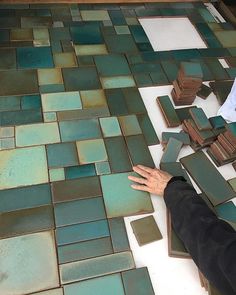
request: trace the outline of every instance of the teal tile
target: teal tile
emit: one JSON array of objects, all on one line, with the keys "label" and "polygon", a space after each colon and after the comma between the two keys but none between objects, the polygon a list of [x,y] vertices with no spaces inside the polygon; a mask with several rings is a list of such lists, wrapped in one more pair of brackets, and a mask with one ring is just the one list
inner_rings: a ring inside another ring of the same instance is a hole
[{"label": "teal tile", "polygon": [[219,217],[228,221],[230,221],[236,223],[236,207],[232,201],[216,206],[215,209],[218,217]]},{"label": "teal tile", "polygon": [[28,47],[22,48],[24,47],[20,48],[17,48],[17,57],[18,67],[21,68],[27,69],[28,68],[50,68],[54,67],[54,63],[53,62],[51,48],[49,47]]},{"label": "teal tile", "polygon": [[[0,265],[1,272],[5,274],[5,278],[1,283],[1,291],[4,295],[21,294],[26,294],[58,287],[59,283],[56,252],[54,244],[54,239],[53,232],[47,232],[37,233],[23,236],[0,240],[0,245],[1,251],[6,254],[1,258]],[[24,271],[19,271],[24,264]]]},{"label": "teal tile", "polygon": [[126,25],[126,22],[123,14],[122,11],[116,10],[110,10],[109,13],[109,15],[114,26],[115,25]]},{"label": "teal tile", "polygon": [[[7,189],[22,186],[32,185],[44,183],[48,182],[48,174],[47,169],[46,154],[45,149],[42,145],[37,147],[32,147],[12,150],[0,151],[0,157],[8,161],[8,165],[6,165],[5,161],[1,161],[0,166],[0,172],[1,176],[0,181],[0,190]],[[32,158],[34,160],[32,163]],[[24,169],[21,168],[24,167]]]},{"label": "teal tile", "polygon": [[180,141],[172,137],[171,137],[168,142],[161,159],[161,163],[172,162],[176,162],[180,151],[183,145],[184,144]]},{"label": "teal tile", "polygon": [[139,91],[138,88],[123,88],[122,90],[123,96],[129,112],[130,114],[137,113],[146,113],[146,109]]},{"label": "teal tile", "polygon": [[202,108],[192,108],[194,109],[190,109],[190,111],[189,111],[192,117],[192,118],[197,126],[198,129],[201,130],[208,130],[212,129],[212,127],[207,117]]},{"label": "teal tile", "polygon": [[129,67],[129,66],[124,55],[112,54],[108,54],[110,55],[105,55],[95,56],[95,63],[97,67],[98,71],[99,76],[116,76],[127,75],[131,74]]},{"label": "teal tile", "polygon": [[157,97],[157,101],[158,105],[159,106],[162,113],[166,123],[168,127],[175,127],[180,125],[181,123],[176,112],[172,103],[169,97],[170,96],[164,95],[166,96],[161,96]]},{"label": "teal tile", "polygon": [[65,170],[65,175],[66,179],[72,179],[84,177],[92,176],[96,175],[96,173],[95,169],[94,164],[88,164],[84,165],[70,167],[66,167]]},{"label": "teal tile", "polygon": [[133,39],[130,35],[106,35],[108,36],[104,36],[107,47],[110,53],[122,53],[137,52],[138,50],[135,43]]},{"label": "teal tile", "polygon": [[112,116],[126,115],[129,113],[127,103],[126,105],[126,100],[123,92],[122,89],[108,89],[110,90],[106,90],[107,104],[108,102],[109,109]]},{"label": "teal tile", "polygon": [[122,88],[129,87],[134,87],[136,86],[135,82],[133,78],[133,76],[129,75],[128,76],[124,76],[110,77],[101,77],[101,83],[104,89]]},{"label": "teal tile", "polygon": [[154,72],[150,73],[150,76],[154,84],[159,85],[168,85],[169,83],[169,82],[166,75],[165,74],[160,65],[160,70],[159,70],[156,72]]},{"label": "teal tile", "polygon": [[111,236],[112,243],[114,251],[115,252],[121,252],[130,250],[130,247],[128,238],[126,230],[125,223],[123,218],[113,218],[109,219],[109,225]]},{"label": "teal tile", "polygon": [[53,208],[49,204],[45,206],[41,206],[37,208],[33,208],[18,210],[17,211],[5,212],[1,214],[0,234],[0,238],[4,238],[36,232],[40,231],[49,230],[54,228],[54,223]]},{"label": "teal tile", "polygon": [[100,138],[101,136],[101,132],[99,126],[98,120],[96,119],[88,119],[86,120],[81,120],[63,121],[59,123],[59,125],[62,141],[69,141],[80,140],[96,138]]},{"label": "teal tile", "polygon": [[190,145],[190,138],[188,134],[184,132],[178,132],[180,133],[174,132],[162,132],[162,142],[163,144],[167,144],[170,139],[170,138],[174,138],[181,142],[185,145]]},{"label": "teal tile", "polygon": [[48,85],[43,85],[39,86],[39,92],[43,94],[44,93],[52,93],[65,91],[64,85],[62,84],[52,84]]},{"label": "teal tile", "polygon": [[126,136],[141,134],[142,133],[141,129],[139,125],[139,123],[136,116],[134,115],[130,115],[126,116],[121,116],[118,118],[122,131],[125,137]]},{"label": "teal tile", "polygon": [[14,137],[14,127],[1,127],[0,132],[0,138],[5,138]]},{"label": "teal tile", "polygon": [[236,77],[236,67],[232,68],[227,68],[226,70],[230,78],[233,79]]},{"label": "teal tile", "polygon": [[78,59],[79,66],[93,66],[95,65],[93,56],[92,55],[89,55],[85,56],[78,56],[77,60]]},{"label": "teal tile", "polygon": [[79,223],[88,222],[102,219],[106,218],[106,216],[102,198],[100,197],[96,197],[98,198],[94,198],[74,201],[56,204],[54,208],[56,226],[62,226],[74,224]]},{"label": "teal tile", "polygon": [[141,73],[139,74],[134,74],[134,77],[137,87],[143,87],[152,86],[153,84],[153,82],[149,74]]},{"label": "teal tile", "polygon": [[129,26],[129,28],[134,39],[136,43],[142,43],[149,42],[149,40],[144,30],[141,25],[133,25]]},{"label": "teal tile", "polygon": [[155,294],[153,289],[151,280],[148,271],[149,270],[145,267],[137,269],[122,272],[122,278],[126,295],[133,295],[131,294],[140,295],[153,295]]},{"label": "teal tile", "polygon": [[176,109],[175,110],[182,124],[184,120],[192,119],[191,118],[191,116],[189,110],[192,108],[196,108],[196,106],[192,106],[188,107],[184,107]]},{"label": "teal tile", "polygon": [[140,114],[136,116],[138,117],[137,118],[141,129],[146,142],[147,142],[148,147],[150,145],[155,145],[160,143],[155,131],[155,130],[149,117],[147,114]]},{"label": "teal tile", "polygon": [[91,140],[77,141],[76,144],[78,152],[80,165],[81,164],[85,164],[97,162],[102,162],[107,160],[107,155],[105,145],[103,139],[93,139]]},{"label": "teal tile", "polygon": [[104,43],[100,28],[99,23],[95,22],[93,23],[85,23],[79,24],[76,26],[71,26],[70,29],[72,39],[75,45],[76,44],[82,44],[80,45],[87,44],[85,45],[92,44],[100,44]]},{"label": "teal tile", "polygon": [[116,117],[109,117],[107,118],[101,118],[99,119],[102,130],[103,136],[106,137],[112,137],[121,135],[121,132],[118,120]]},{"label": "teal tile", "polygon": [[178,60],[181,61],[187,61],[193,59],[201,58],[201,56],[200,52],[196,49],[181,49],[179,50],[173,50],[172,53],[174,58],[178,61]]},{"label": "teal tile", "polygon": [[172,83],[176,78],[178,73],[178,69],[179,70],[177,65],[174,61],[170,60],[165,60],[161,61],[161,64],[167,77],[169,81],[170,82]]},{"label": "teal tile", "polygon": [[128,179],[128,175],[134,175],[134,173],[119,173],[117,174],[105,175],[101,176],[101,183],[106,210],[108,218],[126,216],[144,213],[153,212],[153,208],[152,205],[151,200],[148,193],[140,191],[135,190],[130,187],[131,183]]},{"label": "teal tile", "polygon": [[28,124],[39,123],[43,121],[42,116],[41,110],[39,109],[37,110],[27,110],[15,111],[1,112],[0,115],[0,125],[2,126],[6,126],[21,125]]},{"label": "teal tile", "polygon": [[67,27],[61,27],[59,28],[53,27],[49,29],[50,37],[51,40],[56,41],[66,40],[70,40],[71,37],[70,36],[69,28]]},{"label": "teal tile", "polygon": [[109,162],[105,161],[107,162],[99,162],[95,163],[96,171],[97,175],[111,174],[109,173],[111,173],[111,169],[110,168]]},{"label": "teal tile", "polygon": [[7,97],[2,96],[0,100],[0,111],[11,111],[20,110],[20,97],[18,96],[5,96]]},{"label": "teal tile", "polygon": [[28,95],[26,96],[22,96],[21,101],[21,107],[23,110],[40,109],[41,107],[41,99],[40,95]]},{"label": "teal tile", "polygon": [[126,137],[126,141],[128,148],[128,149],[132,162],[133,165],[139,165],[139,164],[151,167],[155,167],[154,163],[151,156],[147,145],[142,135],[133,135],[135,136],[130,136]]},{"label": "teal tile", "polygon": [[44,121],[46,123],[50,122],[54,122],[57,121],[57,116],[56,112],[45,112],[47,113],[43,113]]},{"label": "teal tile", "polygon": [[112,172],[114,173],[131,171],[132,169],[126,145],[123,137],[119,137],[105,138],[105,143],[108,155],[109,162],[111,169]]},{"label": "teal tile", "polygon": [[64,68],[62,69],[64,80],[65,87],[66,91],[86,90],[93,89],[97,89],[101,88],[96,69],[95,67],[83,67],[79,68]]},{"label": "teal tile", "polygon": [[92,293],[91,292],[97,295],[111,295],[109,294],[118,295],[125,295],[124,291],[120,274],[114,274],[110,275],[107,275],[103,277],[92,279],[85,281],[64,286],[65,295],[71,295],[78,294],[89,295]]},{"label": "teal tile", "polygon": [[59,228],[56,229],[56,235],[57,245],[60,246],[68,244],[80,242],[90,240],[103,238],[108,237],[110,236],[108,224],[107,220],[97,220],[97,221],[79,224],[72,225]]},{"label": "teal tile", "polygon": [[198,8],[198,10],[200,14],[203,18],[205,21],[206,22],[216,22],[216,21],[213,16],[207,8]]},{"label": "teal tile", "polygon": [[102,238],[100,239],[92,240],[88,241],[71,244],[58,247],[58,252],[59,264],[68,263],[68,262],[77,261],[90,258],[101,256],[109,254],[112,254],[113,252],[112,246],[110,238]]},{"label": "teal tile", "polygon": [[54,169],[49,169],[49,176],[50,182],[65,180],[65,177],[64,168],[52,168]]},{"label": "teal tile", "polygon": [[199,63],[189,62],[182,62],[181,64],[181,68],[183,71],[184,75],[186,75],[188,77],[198,78],[202,78],[203,74],[202,72],[201,65]]},{"label": "teal tile", "polygon": [[60,137],[58,125],[57,123],[42,123],[40,124],[27,125],[17,126],[16,129],[16,146],[19,147],[29,146],[36,145],[54,143],[60,142]]},{"label": "teal tile", "polygon": [[16,53],[14,48],[9,48],[7,49],[0,49],[0,69],[12,69],[16,68]]},{"label": "teal tile", "polygon": [[216,116],[209,118],[209,120],[211,124],[214,129],[220,129],[225,127],[226,123],[226,122],[222,116]]},{"label": "teal tile", "polygon": [[59,93],[42,94],[42,103],[43,111],[45,112],[58,111],[69,110],[82,109],[82,105],[80,96],[79,92],[62,92],[60,93]]},{"label": "teal tile", "polygon": [[63,167],[74,166],[78,164],[78,159],[76,147],[75,143],[60,143],[58,144],[51,144],[46,146],[47,155],[48,161],[48,167],[51,168]]},{"label": "teal tile", "polygon": [[134,268],[134,261],[131,252],[122,252],[120,253],[112,254],[99,257],[95,258],[88,259],[81,261],[68,263],[60,266],[61,281],[63,284],[75,281],[79,281],[104,275],[115,273],[126,270]]},{"label": "teal tile", "polygon": [[6,190],[1,190],[0,193],[0,197],[1,201],[0,206],[0,212],[7,212],[12,211],[29,208],[37,207],[51,204],[51,193],[50,188],[48,184],[43,184],[41,185],[29,186],[21,188],[18,188]]}]

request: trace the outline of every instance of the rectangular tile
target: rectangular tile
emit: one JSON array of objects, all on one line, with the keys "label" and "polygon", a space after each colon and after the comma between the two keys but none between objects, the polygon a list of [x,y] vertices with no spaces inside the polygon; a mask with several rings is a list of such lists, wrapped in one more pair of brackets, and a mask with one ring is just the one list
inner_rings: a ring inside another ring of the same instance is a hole
[{"label": "rectangular tile", "polygon": [[41,109],[41,96],[39,95],[26,95],[21,97],[21,108],[22,110],[26,110]]},{"label": "rectangular tile", "polygon": [[218,216],[219,217],[228,221],[236,223],[236,208],[235,204],[231,201],[223,204],[221,204],[215,207],[216,213]]},{"label": "rectangular tile", "polygon": [[160,143],[155,131],[155,130],[149,117],[147,114],[140,114],[136,116],[138,117],[137,118],[141,129],[144,137],[147,143],[147,145],[155,145]]},{"label": "rectangular tile", "polygon": [[83,165],[67,167],[63,170],[65,170],[65,178],[68,179],[74,179],[83,177],[94,176],[96,175],[95,166],[94,164],[85,164],[87,165]]},{"label": "rectangular tile", "polygon": [[3,126],[7,126],[20,125],[37,123],[43,122],[41,109],[37,109],[39,110],[25,110],[15,111],[1,112],[0,115],[0,125]]},{"label": "rectangular tile", "polygon": [[82,105],[79,92],[63,92],[59,93],[41,94],[43,111],[45,112],[58,111],[71,110],[82,109]]},{"label": "rectangular tile", "polygon": [[39,124],[27,125],[17,126],[16,129],[16,146],[20,147],[44,144],[55,143],[60,142],[60,137],[58,125],[57,123],[43,123]]},{"label": "rectangular tile", "polygon": [[112,116],[126,115],[129,113],[127,103],[126,105],[126,100],[123,92],[122,89],[109,89],[105,91],[110,112]]},{"label": "rectangular tile", "polygon": [[126,116],[121,116],[118,118],[122,131],[125,137],[126,136],[141,134],[142,133],[141,129],[139,125],[139,123],[136,116],[134,115],[130,115]]},{"label": "rectangular tile", "polygon": [[86,56],[99,55],[108,54],[108,52],[105,44],[93,44],[89,45],[74,45],[74,47],[76,55],[81,56]]},{"label": "rectangular tile", "polygon": [[31,295],[63,295],[63,290],[62,288],[59,288],[55,289],[51,289],[51,290],[34,293]]},{"label": "rectangular tile", "polygon": [[73,200],[80,199],[90,198],[100,196],[102,195],[98,177],[94,176],[90,177],[86,177],[72,180],[68,180],[61,182],[56,182],[52,184],[52,188],[53,200],[55,203]]},{"label": "rectangular tile", "polygon": [[134,268],[134,263],[133,258],[131,252],[123,252],[115,254],[107,255],[101,257],[88,259],[83,261],[76,262],[65,264],[60,266],[61,282],[63,283],[67,283],[75,281],[79,281],[103,275],[105,275],[122,271]]},{"label": "rectangular tile", "polygon": [[168,142],[164,150],[164,152],[161,159],[161,163],[172,162],[176,162],[180,151],[183,145],[184,144],[180,141],[172,137],[171,137]]},{"label": "rectangular tile", "polygon": [[102,220],[99,220],[91,222],[66,226],[65,227],[61,227],[56,229],[56,237],[57,245],[60,246],[68,244],[80,242],[90,240],[103,238],[111,236],[110,235],[109,230],[108,223],[106,219]]},{"label": "rectangular tile", "polygon": [[95,22],[91,23],[83,23],[76,26],[71,26],[70,29],[72,39],[75,45],[76,44],[86,45],[93,44],[102,44],[104,43],[99,24],[98,22]]},{"label": "rectangular tile", "polygon": [[111,172],[110,166],[108,161],[103,161],[105,162],[99,162],[95,163],[95,166],[97,175],[101,175],[110,174]]},{"label": "rectangular tile", "polygon": [[11,111],[20,110],[21,106],[21,104],[20,106],[21,100],[19,96],[2,96],[0,100],[0,111]]},{"label": "rectangular tile", "polygon": [[0,49],[0,69],[15,69],[16,67],[16,56],[15,49],[11,48],[6,48],[8,49],[3,48],[5,49]]},{"label": "rectangular tile", "polygon": [[97,89],[99,90],[92,90],[80,91],[81,98],[83,107],[83,109],[86,109],[100,107],[105,107],[107,106],[106,97],[104,91],[101,89]]},{"label": "rectangular tile", "polygon": [[163,115],[165,120],[168,127],[175,127],[180,125],[181,123],[175,110],[173,106],[169,97],[170,96],[159,96],[161,97],[157,97],[157,102]]},{"label": "rectangular tile", "polygon": [[122,91],[127,107],[130,114],[136,113],[145,113],[146,111],[146,109],[138,88],[134,87],[135,88],[123,88]]},{"label": "rectangular tile", "polygon": [[196,108],[196,106],[192,106],[188,107],[184,107],[175,109],[176,112],[181,122],[182,124],[184,120],[191,119],[191,116],[189,110],[193,108]]},{"label": "rectangular tile", "polygon": [[232,47],[236,47],[236,31],[234,30],[229,30],[227,31],[224,30],[220,31],[215,31],[214,34],[215,34],[217,38],[223,46],[224,47],[230,48]]},{"label": "rectangular tile", "polygon": [[[190,155],[180,159],[181,162],[202,190],[207,196],[213,204],[214,206],[219,204],[234,197],[235,197],[235,193],[227,182],[218,171],[203,152],[199,152]],[[204,169],[201,168],[204,167]]]},{"label": "rectangular tile", "polygon": [[101,83],[104,89],[122,88],[129,87],[135,87],[136,85],[134,80],[132,76],[130,75],[126,76],[122,76],[110,77],[100,77]]},{"label": "rectangular tile", "polygon": [[170,138],[174,138],[181,142],[185,145],[189,145],[190,143],[190,139],[188,134],[184,132],[178,132],[180,133],[174,132],[162,132],[162,142],[163,144],[167,144],[167,142],[168,142]]},{"label": "rectangular tile", "polygon": [[56,226],[62,226],[74,224],[79,223],[88,222],[102,219],[106,218],[106,215],[103,202],[102,197],[95,197],[97,198],[86,199],[60,203],[55,204],[54,209]]},{"label": "rectangular tile", "polygon": [[79,119],[93,119],[97,118],[110,116],[110,113],[108,108],[107,106],[105,107],[96,107],[87,109],[79,110],[65,111],[57,112],[58,121],[74,120]]},{"label": "rectangular tile", "polygon": [[192,118],[197,126],[199,130],[207,130],[212,129],[212,127],[207,117],[202,108],[192,108],[194,109],[190,109],[190,111],[189,111],[192,117]]},{"label": "rectangular tile", "polygon": [[130,247],[128,238],[125,225],[124,219],[119,217],[117,218],[112,218],[108,219],[111,237],[112,244],[114,251],[115,252],[119,252],[126,251],[130,250]]}]

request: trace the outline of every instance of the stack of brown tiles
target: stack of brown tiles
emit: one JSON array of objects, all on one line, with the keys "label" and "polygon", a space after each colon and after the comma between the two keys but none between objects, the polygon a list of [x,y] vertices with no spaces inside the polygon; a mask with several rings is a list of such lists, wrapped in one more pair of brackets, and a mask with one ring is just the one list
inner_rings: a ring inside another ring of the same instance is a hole
[{"label": "stack of brown tiles", "polygon": [[173,83],[174,88],[173,88],[171,93],[172,97],[173,100],[176,106],[184,105],[188,105],[193,103],[196,97],[197,92],[201,89],[202,81],[203,74],[202,73],[201,67],[199,64],[190,62],[182,62],[180,66],[180,70],[179,70],[177,78]]}]

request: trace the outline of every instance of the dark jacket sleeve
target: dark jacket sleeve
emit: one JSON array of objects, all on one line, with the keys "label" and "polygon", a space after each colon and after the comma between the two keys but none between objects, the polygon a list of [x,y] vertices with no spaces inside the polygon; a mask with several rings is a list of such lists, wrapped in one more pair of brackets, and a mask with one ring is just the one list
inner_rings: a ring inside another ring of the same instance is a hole
[{"label": "dark jacket sleeve", "polygon": [[197,194],[193,187],[185,181],[178,180],[178,179],[172,179],[168,184],[164,192],[164,198],[166,205],[170,212],[173,226],[177,234],[184,243],[187,250],[200,270],[211,283],[224,295],[236,295],[236,232],[228,223],[220,219],[210,210],[206,204]]}]

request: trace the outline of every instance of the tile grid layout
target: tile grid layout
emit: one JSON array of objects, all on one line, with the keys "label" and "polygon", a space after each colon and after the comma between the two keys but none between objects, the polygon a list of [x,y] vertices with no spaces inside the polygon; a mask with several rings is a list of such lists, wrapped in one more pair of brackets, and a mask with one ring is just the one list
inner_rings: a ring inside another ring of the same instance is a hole
[{"label": "tile grid layout", "polygon": [[[131,190],[127,177],[135,164],[154,165],[147,146],[159,143],[137,87],[171,84],[175,80],[180,61],[196,61],[202,64],[204,80],[216,80],[233,79],[235,75],[236,44],[235,31],[229,23],[218,24],[202,3],[144,4],[119,5],[113,4],[99,5],[0,5],[0,209],[0,279],[0,293],[6,295],[22,295],[26,294],[55,295],[91,294],[92,289],[96,295],[123,294],[149,295],[154,294],[146,268],[136,269],[127,237],[123,216],[152,212],[153,208],[149,195]],[[189,17],[207,45],[207,49],[190,49],[154,52],[138,18],[153,16]],[[231,67],[224,69],[218,58],[225,58]]]}]

